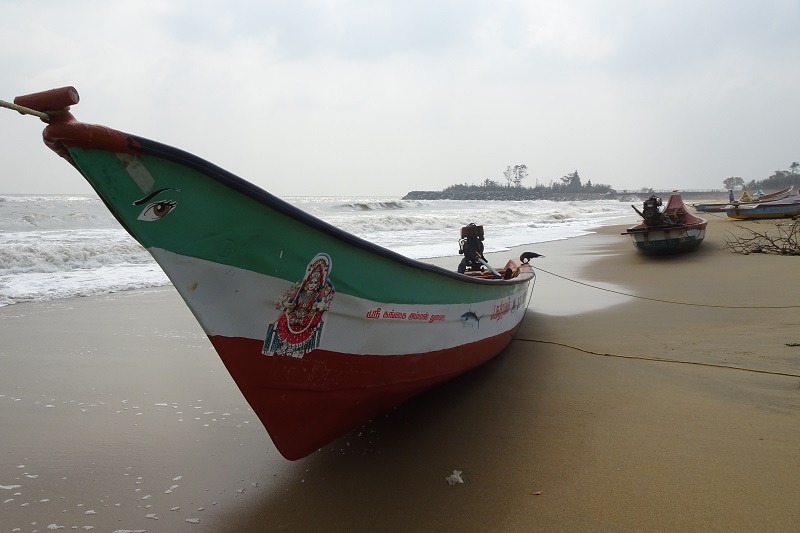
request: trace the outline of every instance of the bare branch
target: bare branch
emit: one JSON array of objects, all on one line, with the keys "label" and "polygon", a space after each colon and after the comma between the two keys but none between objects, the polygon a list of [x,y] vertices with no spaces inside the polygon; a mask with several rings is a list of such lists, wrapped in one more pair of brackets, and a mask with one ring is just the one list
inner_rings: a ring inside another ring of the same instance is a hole
[{"label": "bare branch", "polygon": [[790,221],[778,221],[767,229],[763,231],[757,231],[751,227],[747,227],[740,224],[733,225],[742,230],[743,234],[737,235],[730,232],[725,233],[726,248],[733,252],[746,255],[756,253],[767,253],[783,255],[800,255],[800,220],[794,219]]}]

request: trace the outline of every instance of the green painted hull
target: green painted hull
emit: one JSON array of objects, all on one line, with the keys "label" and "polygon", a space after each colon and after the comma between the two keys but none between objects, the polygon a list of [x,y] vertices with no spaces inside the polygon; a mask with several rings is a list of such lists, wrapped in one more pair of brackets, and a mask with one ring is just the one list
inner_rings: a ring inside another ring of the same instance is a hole
[{"label": "green painted hull", "polygon": [[635,247],[644,253],[655,255],[668,254],[684,252],[693,250],[699,246],[702,242],[704,238],[689,237],[684,238],[679,238],[659,240],[650,240],[634,241]]}]

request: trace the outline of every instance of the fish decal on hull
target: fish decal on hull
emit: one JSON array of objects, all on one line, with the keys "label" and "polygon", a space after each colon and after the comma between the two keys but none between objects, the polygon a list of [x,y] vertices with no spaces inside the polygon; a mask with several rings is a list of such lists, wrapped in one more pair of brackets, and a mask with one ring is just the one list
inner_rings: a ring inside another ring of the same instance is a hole
[{"label": "fish decal on hull", "polygon": [[464,327],[472,327],[476,324],[479,329],[480,325],[480,321],[483,316],[482,314],[479,318],[476,313],[472,311],[469,311],[461,315],[460,319]]}]

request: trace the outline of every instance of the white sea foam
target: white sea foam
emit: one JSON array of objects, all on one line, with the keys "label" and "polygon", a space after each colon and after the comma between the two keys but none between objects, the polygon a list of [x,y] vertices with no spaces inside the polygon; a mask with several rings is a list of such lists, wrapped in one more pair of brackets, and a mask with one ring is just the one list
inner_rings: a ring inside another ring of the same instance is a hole
[{"label": "white sea foam", "polygon": [[[98,198],[90,196],[40,195],[0,195],[0,306],[18,303],[103,294],[126,290],[168,285],[169,281],[147,251],[124,231]],[[457,255],[461,227],[471,222],[484,225],[486,236],[486,252],[502,251],[514,246],[570,238],[588,233],[591,228],[630,214],[630,208],[626,203],[608,200],[576,202],[410,201],[393,198],[345,197],[294,197],[285,199],[300,209],[345,231],[406,256],[418,259]]]}]

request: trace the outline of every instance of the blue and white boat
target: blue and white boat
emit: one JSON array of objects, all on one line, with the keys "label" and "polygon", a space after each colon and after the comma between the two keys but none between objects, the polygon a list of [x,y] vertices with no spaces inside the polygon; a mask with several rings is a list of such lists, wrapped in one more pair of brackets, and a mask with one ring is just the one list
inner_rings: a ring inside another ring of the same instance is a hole
[{"label": "blue and white boat", "polygon": [[742,205],[728,205],[725,211],[729,218],[745,220],[750,219],[772,219],[789,218],[800,216],[800,195],[796,195],[780,201],[773,201]]},{"label": "blue and white boat", "polygon": [[728,207],[746,204],[752,204],[784,200],[791,195],[793,190],[793,185],[780,190],[772,193],[764,193],[760,191],[754,195],[750,195],[747,191],[744,191],[738,200],[733,201],[732,191],[731,194],[731,202],[723,203],[690,204],[698,212],[704,213],[713,212],[724,212]]}]

